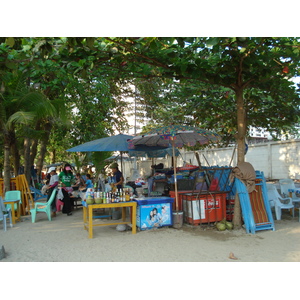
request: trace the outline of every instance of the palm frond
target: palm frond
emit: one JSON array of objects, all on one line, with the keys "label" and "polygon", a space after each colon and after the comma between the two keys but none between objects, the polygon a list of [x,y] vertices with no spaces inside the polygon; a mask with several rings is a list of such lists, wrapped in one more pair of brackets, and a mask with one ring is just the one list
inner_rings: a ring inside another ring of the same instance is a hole
[{"label": "palm frond", "polygon": [[16,123],[20,124],[29,125],[36,117],[37,116],[36,113],[30,112],[19,111],[10,116],[7,122],[7,125],[8,129],[12,127],[12,125]]},{"label": "palm frond", "polygon": [[26,108],[26,110],[29,110],[38,112],[39,116],[39,117],[52,116],[52,117],[56,115],[56,110],[49,99],[43,94],[39,92],[35,91],[32,91],[22,96],[19,103],[21,107]]}]

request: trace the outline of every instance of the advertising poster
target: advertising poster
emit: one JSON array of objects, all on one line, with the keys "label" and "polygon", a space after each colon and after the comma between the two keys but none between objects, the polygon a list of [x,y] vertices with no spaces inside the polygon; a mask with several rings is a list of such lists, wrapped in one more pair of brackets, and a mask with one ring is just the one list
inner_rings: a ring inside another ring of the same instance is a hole
[{"label": "advertising poster", "polygon": [[139,224],[142,230],[143,229],[147,229],[164,226],[168,226],[172,225],[171,207],[171,203],[156,203],[158,204],[153,204],[141,205],[137,213],[137,224]]}]

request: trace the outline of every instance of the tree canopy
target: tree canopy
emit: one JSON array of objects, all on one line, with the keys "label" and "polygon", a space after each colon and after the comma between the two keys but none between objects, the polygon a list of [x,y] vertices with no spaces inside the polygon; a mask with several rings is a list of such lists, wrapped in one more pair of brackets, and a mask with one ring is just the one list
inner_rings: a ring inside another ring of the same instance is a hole
[{"label": "tree canopy", "polygon": [[299,76],[299,38],[285,37],[221,37],[122,37],[16,38],[0,38],[0,70],[1,104],[7,97],[9,87],[18,75],[24,76],[27,87],[44,95],[56,108],[57,114],[44,116],[31,126],[41,133],[33,139],[31,135],[31,156],[39,159],[40,169],[49,150],[53,161],[59,157],[66,158],[63,150],[84,142],[112,134],[116,130],[121,132],[128,128],[123,114],[128,105],[123,95],[134,95],[134,91],[130,91],[130,85],[134,85],[141,105],[140,115],[162,124],[176,121],[181,124],[195,125],[220,132],[224,146],[235,139],[238,146],[238,161],[244,161],[245,138],[248,126],[262,127],[274,133],[289,133],[299,122],[299,88],[290,79]]}]

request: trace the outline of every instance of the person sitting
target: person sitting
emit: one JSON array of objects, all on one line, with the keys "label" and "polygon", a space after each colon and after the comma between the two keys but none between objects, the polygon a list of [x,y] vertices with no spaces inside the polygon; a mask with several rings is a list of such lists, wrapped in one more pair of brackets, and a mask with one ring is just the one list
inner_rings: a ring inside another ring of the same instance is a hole
[{"label": "person sitting", "polygon": [[90,174],[86,174],[87,181],[86,179],[84,186],[84,191],[89,188],[93,188],[93,186],[94,188],[93,183],[91,179],[91,175]]},{"label": "person sitting", "polygon": [[85,185],[85,181],[84,180],[81,176],[80,173],[76,173],[75,178],[76,176],[76,181],[74,185],[72,185],[72,187],[74,191],[79,189],[83,186]]}]

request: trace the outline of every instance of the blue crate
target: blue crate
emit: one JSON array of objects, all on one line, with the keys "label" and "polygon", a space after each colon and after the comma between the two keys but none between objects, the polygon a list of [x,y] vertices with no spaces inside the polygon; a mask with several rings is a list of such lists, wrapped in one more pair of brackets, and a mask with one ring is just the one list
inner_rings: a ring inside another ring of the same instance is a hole
[{"label": "blue crate", "polygon": [[146,198],[136,198],[132,201],[137,201],[137,214],[136,219],[137,227],[141,229],[141,230],[145,230],[155,228],[166,226],[173,226],[172,206],[175,198],[167,197],[148,197]]}]

